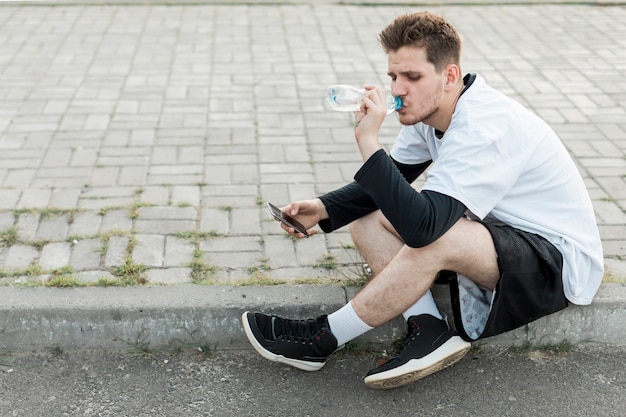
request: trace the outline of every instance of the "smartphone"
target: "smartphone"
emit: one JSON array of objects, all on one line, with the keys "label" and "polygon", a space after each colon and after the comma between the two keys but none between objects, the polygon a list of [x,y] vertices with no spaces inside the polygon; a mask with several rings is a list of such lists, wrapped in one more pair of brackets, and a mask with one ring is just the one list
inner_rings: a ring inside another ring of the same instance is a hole
[{"label": "smartphone", "polygon": [[272,216],[277,220],[281,221],[281,222],[289,227],[293,228],[297,232],[301,233],[308,238],[309,236],[305,227],[299,222],[292,217],[285,213],[280,210],[279,208],[268,202],[267,207]]}]

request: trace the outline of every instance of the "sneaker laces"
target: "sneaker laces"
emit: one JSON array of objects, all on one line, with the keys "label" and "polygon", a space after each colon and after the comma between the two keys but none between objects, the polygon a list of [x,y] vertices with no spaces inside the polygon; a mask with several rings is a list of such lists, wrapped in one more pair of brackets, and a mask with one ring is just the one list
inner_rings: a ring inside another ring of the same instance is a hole
[{"label": "sneaker laces", "polygon": [[324,325],[324,320],[325,316],[322,316],[315,319],[301,320],[294,320],[284,319],[277,317],[273,317],[272,322],[272,329],[274,338],[276,339],[281,336],[292,339],[306,340],[317,336],[318,340],[320,336],[318,333],[324,334],[326,330],[321,330]]},{"label": "sneaker laces", "polygon": [[386,363],[396,358],[399,358],[402,351],[412,342],[419,336],[420,327],[418,323],[412,319],[407,322],[407,330],[405,335],[403,341],[399,343],[397,342],[394,344],[397,346],[393,355],[394,356],[381,358],[377,360],[377,366],[381,366]]},{"label": "sneaker laces", "polygon": [[407,333],[399,348],[398,349],[397,353],[400,353],[403,349],[417,338],[420,334],[421,329],[419,325],[416,320],[409,320],[407,323]]},{"label": "sneaker laces", "polygon": [[[417,320],[407,320],[407,333],[405,337],[397,351],[396,356],[405,348],[411,343],[416,340],[416,339],[421,333],[421,328]],[[449,329],[449,324],[446,316],[441,320],[443,320]]]}]

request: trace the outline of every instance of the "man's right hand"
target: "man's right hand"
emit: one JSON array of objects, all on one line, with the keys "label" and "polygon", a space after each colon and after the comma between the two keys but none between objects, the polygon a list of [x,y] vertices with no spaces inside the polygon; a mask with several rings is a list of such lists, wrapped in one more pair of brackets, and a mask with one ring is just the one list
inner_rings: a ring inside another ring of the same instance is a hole
[{"label": "man's right hand", "polygon": [[[319,231],[312,229],[319,221],[329,218],[324,205],[320,199],[316,198],[317,199],[295,201],[288,205],[280,208],[281,210],[297,220],[307,229],[309,236],[316,234]],[[300,238],[304,238],[303,234],[297,232],[293,229],[281,223],[281,227],[291,235]]]}]

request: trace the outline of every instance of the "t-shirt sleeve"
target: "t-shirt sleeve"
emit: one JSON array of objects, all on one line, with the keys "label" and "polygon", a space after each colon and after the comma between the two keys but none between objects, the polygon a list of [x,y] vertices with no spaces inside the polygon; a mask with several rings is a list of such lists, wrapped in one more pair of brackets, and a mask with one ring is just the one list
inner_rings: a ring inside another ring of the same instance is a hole
[{"label": "t-shirt sleeve", "polygon": [[423,163],[427,161],[432,160],[432,156],[424,138],[425,138],[425,127],[421,124],[409,126],[402,126],[402,127],[389,154],[394,160],[403,164],[414,165]]},{"label": "t-shirt sleeve", "polygon": [[430,167],[428,177],[422,189],[432,191],[448,195],[464,204],[471,212],[479,218],[484,219],[516,182],[523,167],[528,153],[523,150],[519,144],[514,146],[506,145],[501,141],[514,141],[515,138],[504,133],[496,134],[472,133],[448,131],[445,136],[444,143],[439,150],[439,157]]}]

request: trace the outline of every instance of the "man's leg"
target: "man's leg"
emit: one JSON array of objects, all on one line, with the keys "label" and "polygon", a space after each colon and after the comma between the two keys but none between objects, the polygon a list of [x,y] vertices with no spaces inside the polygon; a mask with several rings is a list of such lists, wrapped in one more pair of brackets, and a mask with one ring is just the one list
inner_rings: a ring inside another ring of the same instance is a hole
[{"label": "man's leg", "polygon": [[[440,270],[455,270],[487,288],[494,288],[499,276],[494,246],[489,233],[480,223],[461,218],[453,227],[435,242],[423,248],[412,248],[398,244],[370,259],[371,265],[377,274],[357,295],[352,301],[356,317],[367,326],[377,326],[397,316],[418,301],[429,289]],[[337,340],[325,314],[313,320],[291,320],[259,313],[245,312],[242,317],[245,332],[255,349],[263,356],[271,360],[286,363],[304,370],[320,370],[330,355],[338,348]],[[454,363],[468,351],[469,345],[449,330],[446,323],[426,314],[410,318],[408,322],[411,330],[411,338],[405,340],[404,356],[392,359],[384,366],[391,369],[374,369],[366,377],[366,384],[379,388],[388,388],[405,384]],[[374,214],[388,231],[393,230],[381,214]],[[429,348],[422,353],[421,345],[425,345]],[[420,336],[420,340],[414,343],[414,336]],[[420,356],[416,361],[412,356]],[[398,365],[398,358],[403,362]]]},{"label": "man's leg", "polygon": [[403,241],[392,226],[379,210],[368,215],[351,223],[350,228],[351,237],[358,251],[372,270],[374,276],[379,274],[391,261],[405,245]]},{"label": "man's leg", "polygon": [[[461,218],[444,236],[424,248],[411,248],[405,245],[388,221],[379,211],[356,222],[351,228],[353,240],[366,261],[371,262],[375,277],[349,304],[329,317],[346,317],[340,312],[351,309],[364,326],[377,326],[402,313],[407,321],[407,333],[401,347],[393,357],[383,364],[369,371],[363,382],[373,388],[394,388],[422,378],[457,362],[469,351],[470,345],[453,332],[437,310],[435,315],[429,309],[430,302],[436,311],[430,288],[440,270],[453,270],[476,279],[483,286],[494,288],[499,276],[495,249],[490,233],[479,223]],[[338,339],[345,340],[339,334]]]},{"label": "man's leg", "polygon": [[[380,211],[377,211],[350,224],[351,237],[361,255],[370,267],[374,276],[378,274],[385,268],[404,246],[404,242]],[[362,321],[354,309],[351,301],[343,307],[328,316],[328,320],[339,345],[343,344],[365,333],[373,328]],[[443,318],[429,289],[419,300],[402,313],[405,319],[415,315],[428,314],[439,319]]]},{"label": "man's leg", "polygon": [[[354,222],[350,225],[351,237],[359,252],[371,268],[374,276],[378,274],[385,268],[404,246],[404,242],[393,227],[382,214],[379,210]],[[430,314],[441,319],[441,315],[436,305],[431,292],[427,291],[416,303],[402,313],[407,320],[411,315],[424,314]]]},{"label": "man's leg", "polygon": [[[399,247],[389,236],[384,237],[378,251],[375,237],[370,236],[368,241],[376,243],[366,243],[361,240],[356,247],[363,251],[365,259],[376,274],[373,279],[352,299],[353,307],[360,318],[370,326],[376,327],[399,315],[418,300],[429,290],[440,270],[450,270],[458,272],[486,288],[494,289],[499,277],[496,252],[490,233],[481,223],[462,218],[455,225],[436,241],[422,248],[411,248],[402,244],[394,255],[393,251]],[[377,212],[369,216],[375,216],[384,229],[395,232],[387,220]]]}]

